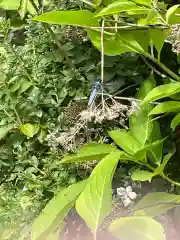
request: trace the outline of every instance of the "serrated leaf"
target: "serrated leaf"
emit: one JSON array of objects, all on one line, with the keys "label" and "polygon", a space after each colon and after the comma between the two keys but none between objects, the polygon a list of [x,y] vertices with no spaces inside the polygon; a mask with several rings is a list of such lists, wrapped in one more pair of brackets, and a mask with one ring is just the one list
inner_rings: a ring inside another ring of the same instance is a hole
[{"label": "serrated leaf", "polygon": [[178,8],[179,8],[180,4],[176,4],[178,5],[175,5],[169,8],[166,13],[166,22],[168,25],[170,21],[170,17],[171,19]]},{"label": "serrated leaf", "polygon": [[174,129],[179,125],[180,121],[180,113],[178,113],[173,119],[171,122],[171,128]]},{"label": "serrated leaf", "polygon": [[[159,206],[158,203],[164,203],[162,202],[169,203],[179,203],[180,201],[180,195],[171,194],[164,192],[153,192],[155,193],[150,193],[148,194],[139,201],[134,208],[133,211],[135,211],[135,215],[137,216],[141,216],[146,215],[151,217],[155,217],[160,215],[164,213],[170,209],[174,207],[174,205],[172,204],[160,204]],[[158,206],[155,206],[153,205],[157,205]],[[141,210],[138,210],[139,209]]]},{"label": "serrated leaf", "polygon": [[46,240],[49,234],[51,234],[62,222],[64,218],[74,205],[76,200],[79,195],[83,190],[87,183],[87,181],[81,181],[81,182],[74,184],[63,190],[52,199],[46,206],[40,215],[35,221],[32,227],[32,240]]},{"label": "serrated leaf", "polygon": [[107,144],[99,144],[93,143],[91,144],[85,145],[79,150],[77,154],[68,155],[64,157],[60,163],[67,163],[80,162],[84,162],[92,160],[100,160],[104,157],[110,153],[115,150],[115,147],[111,145]]},{"label": "serrated leaf", "polygon": [[29,137],[32,137],[37,134],[40,128],[41,127],[37,124],[32,124],[26,123],[28,124],[22,124],[20,127],[21,130],[23,134]]},{"label": "serrated leaf", "polygon": [[166,238],[164,234],[164,230],[161,224],[153,219],[148,217],[140,217],[134,216],[132,217],[124,217],[119,219],[112,222],[109,228],[109,231],[116,237],[123,240],[130,240],[134,239],[141,240],[165,240]]},{"label": "serrated leaf", "polygon": [[178,92],[180,92],[180,83],[171,83],[167,84],[161,85],[155,88],[148,93],[142,102],[142,104],[146,104],[157,100],[160,99],[171,96],[172,95]]},{"label": "serrated leaf", "polygon": [[135,181],[147,181],[151,182],[152,179],[154,175],[152,172],[141,170],[137,170],[133,172],[131,176],[132,180]]},{"label": "serrated leaf", "polygon": [[89,182],[79,197],[76,202],[76,209],[79,214],[84,220],[90,229],[96,234],[99,225],[103,222],[104,218],[108,215],[111,210],[112,206],[112,178],[119,160],[121,155],[121,151],[116,150],[111,153],[103,159],[98,164],[94,169],[89,179]]},{"label": "serrated leaf", "polygon": [[120,2],[122,1],[117,1],[113,3],[102,9],[96,16],[96,17],[100,17],[108,15],[112,15],[118,13],[124,12],[130,10],[137,10],[141,9],[139,10],[145,9],[144,7],[140,7],[135,4],[136,3],[128,1]]},{"label": "serrated leaf", "polygon": [[130,133],[123,130],[114,130],[109,132],[109,136],[115,141],[117,145],[121,147],[124,151],[131,155],[132,155],[142,148],[142,146]]},{"label": "serrated leaf", "polygon": [[165,113],[174,112],[178,111],[180,108],[180,102],[176,101],[167,101],[169,102],[164,102],[157,105],[153,108],[149,114],[149,115],[153,115]]},{"label": "serrated leaf", "polygon": [[0,8],[2,8],[8,10],[17,10],[19,8],[20,4],[20,1],[22,0],[1,0],[0,3]]},{"label": "serrated leaf", "polygon": [[74,11],[68,10],[70,11],[61,11],[51,12],[47,12],[36,17],[31,20],[37,21],[55,24],[62,24],[78,26],[85,27],[95,26],[99,26],[99,25],[98,21],[94,18],[92,17],[94,16],[93,13],[87,10],[80,10]]}]

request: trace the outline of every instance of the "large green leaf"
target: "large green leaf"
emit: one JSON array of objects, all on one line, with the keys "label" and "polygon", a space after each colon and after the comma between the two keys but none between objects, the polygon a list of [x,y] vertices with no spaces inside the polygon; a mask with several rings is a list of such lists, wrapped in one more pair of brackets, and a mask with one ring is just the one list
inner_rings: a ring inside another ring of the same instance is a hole
[{"label": "large green leaf", "polygon": [[159,104],[155,106],[149,114],[152,115],[160,114],[164,113],[175,112],[179,110],[180,108],[180,102],[176,101],[167,101],[169,102],[164,102]]},{"label": "large green leaf", "polygon": [[[173,203],[179,203],[180,201],[180,195],[168,194],[170,193],[162,192],[156,192],[148,194],[137,203],[133,210],[134,211],[136,216],[141,216],[146,215],[151,217],[155,217],[161,214],[162,214],[175,206],[176,205],[170,204]],[[168,204],[162,204],[164,203],[170,203]]]},{"label": "large green leaf", "polygon": [[[121,38],[120,38],[119,34],[111,35],[104,34],[104,53],[107,55],[112,56],[119,55],[126,52],[136,52],[138,51],[122,42]],[[101,33],[97,31],[89,30],[87,32],[92,42],[98,50],[101,50]]]},{"label": "large green leaf", "polygon": [[115,150],[115,147],[111,145],[107,144],[97,144],[93,143],[91,144],[85,145],[79,150],[77,154],[69,155],[65,156],[60,163],[64,163],[81,162],[93,160],[101,160],[102,158],[110,153]]},{"label": "large green leaf", "polygon": [[108,215],[111,210],[112,206],[112,186],[111,188],[113,174],[114,174],[117,164],[121,156],[121,151],[116,150],[111,153],[102,160],[94,169],[89,179],[89,182],[82,193],[79,197],[76,202],[76,209],[79,214],[84,220],[90,229],[95,233],[96,233],[99,225],[103,222],[104,218]]},{"label": "large green leaf", "polygon": [[[171,19],[173,18],[177,9],[179,8],[180,4],[176,4],[178,5],[175,5],[169,8],[166,13],[166,20],[167,24],[169,24]],[[179,19],[180,21],[180,18]]]},{"label": "large green leaf", "polygon": [[147,181],[151,182],[152,177],[153,179],[154,174],[152,172],[141,170],[137,170],[133,172],[131,176],[132,180],[135,181]]},{"label": "large green leaf", "polygon": [[[133,154],[133,158],[140,160],[143,160],[149,152],[153,151],[154,148],[160,148],[162,152],[162,145],[164,141],[167,138],[164,138],[160,140],[157,140],[148,144],[147,144],[142,148],[138,151]],[[162,160],[160,158],[159,161],[155,161],[155,163],[160,164],[158,163]]]},{"label": "large green leaf", "polygon": [[141,217],[135,216],[131,217],[127,217],[121,218],[112,222],[109,228],[109,231],[116,237],[117,237],[122,240],[133,240],[131,239],[140,240],[165,240],[166,238],[164,234],[164,230],[161,224],[153,219],[145,216]]},{"label": "large green leaf", "polygon": [[174,129],[179,125],[180,121],[180,113],[178,113],[173,119],[171,123],[171,128]]},{"label": "large green leaf", "polygon": [[[162,143],[158,144],[153,144],[153,142],[155,143],[156,141],[161,139],[160,129],[157,121],[152,121],[152,116],[148,115],[152,108],[152,104],[146,104],[146,105],[139,107],[139,109],[129,118],[130,130],[131,135],[139,142],[140,142],[143,147],[137,154],[136,152],[136,157],[139,158],[140,153],[146,155],[147,151],[148,151],[153,159],[154,162],[159,162],[161,161],[162,149]],[[155,81],[153,76],[150,76],[148,79],[143,82],[137,94],[138,99],[142,100],[155,86]]]},{"label": "large green leaf", "polygon": [[123,130],[114,130],[109,132],[109,135],[116,143],[118,145],[126,152],[131,155],[132,155],[138,151],[143,147],[133,136],[131,136],[130,132],[127,132]]},{"label": "large green leaf", "polygon": [[174,14],[170,14],[172,15],[168,18],[168,24],[172,24],[171,25],[175,24],[179,24],[180,20],[180,8],[176,8],[176,10],[172,13]]},{"label": "large green leaf", "polygon": [[112,15],[118,13],[124,12],[129,10],[133,10],[146,9],[143,7],[137,6],[134,2],[128,1],[117,1],[109,5],[105,8],[104,8],[95,16],[97,17],[101,17],[107,15]]},{"label": "large green leaf", "polygon": [[20,4],[20,1],[22,0],[1,0],[0,3],[0,8],[2,8],[8,10],[17,10],[19,8]]},{"label": "large green leaf", "polygon": [[94,18],[92,17],[94,16],[93,13],[87,10],[80,10],[74,11],[68,10],[70,11],[65,11],[47,12],[45,13],[32,19],[32,20],[37,21],[50,23],[55,24],[62,24],[80,26],[86,27],[95,26],[99,26],[99,25],[98,21]]},{"label": "large green leaf", "polygon": [[49,240],[48,235],[52,233],[62,222],[64,218],[70,210],[74,205],[76,200],[79,195],[83,190],[87,183],[87,181],[82,181],[80,182],[72,185],[65,189],[61,190],[61,192],[54,197],[46,206],[40,215],[35,221],[32,227],[32,240]]},{"label": "large green leaf", "polygon": [[161,85],[155,88],[147,94],[142,103],[142,104],[146,104],[157,100],[162,98],[170,96],[178,92],[180,92],[180,83],[171,83],[167,84]]}]

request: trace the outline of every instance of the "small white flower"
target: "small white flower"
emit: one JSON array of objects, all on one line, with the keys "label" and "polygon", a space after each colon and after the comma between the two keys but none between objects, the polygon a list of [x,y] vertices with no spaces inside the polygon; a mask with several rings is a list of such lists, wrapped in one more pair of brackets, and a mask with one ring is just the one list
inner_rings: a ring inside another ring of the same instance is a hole
[{"label": "small white flower", "polygon": [[128,207],[132,202],[130,198],[127,198],[122,200],[124,207]]},{"label": "small white flower", "polygon": [[137,195],[136,193],[132,191],[132,187],[131,186],[127,186],[129,187],[123,188],[124,187],[117,188],[117,194],[121,199],[123,203],[123,204],[125,207],[129,206],[132,202],[132,200],[136,199]]}]

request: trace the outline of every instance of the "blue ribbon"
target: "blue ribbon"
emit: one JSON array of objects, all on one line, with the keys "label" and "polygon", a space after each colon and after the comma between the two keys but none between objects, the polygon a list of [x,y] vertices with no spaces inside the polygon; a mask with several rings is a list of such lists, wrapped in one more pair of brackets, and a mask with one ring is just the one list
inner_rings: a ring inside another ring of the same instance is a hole
[{"label": "blue ribbon", "polygon": [[91,107],[95,100],[97,95],[97,92],[100,90],[101,86],[100,81],[96,81],[94,84],[91,94],[89,99],[88,106]]}]

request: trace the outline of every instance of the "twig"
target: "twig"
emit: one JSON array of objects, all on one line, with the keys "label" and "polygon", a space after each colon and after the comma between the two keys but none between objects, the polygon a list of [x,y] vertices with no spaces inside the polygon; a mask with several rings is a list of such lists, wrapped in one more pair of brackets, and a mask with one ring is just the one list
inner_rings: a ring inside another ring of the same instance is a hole
[{"label": "twig", "polygon": [[115,96],[122,93],[123,92],[129,89],[130,88],[140,85],[138,84],[133,84],[131,85],[130,85],[126,87],[121,90],[120,90],[113,95],[114,96]]},{"label": "twig", "polygon": [[150,68],[156,73],[163,78],[168,77],[159,71],[149,63],[148,62],[144,56],[142,55],[140,55],[141,57],[142,58],[149,68]]},{"label": "twig", "polygon": [[101,87],[102,93],[101,91],[102,97],[103,111],[104,109],[104,94],[103,96],[104,92],[103,94],[104,88],[104,27],[105,23],[103,18],[102,22],[101,31]]}]

